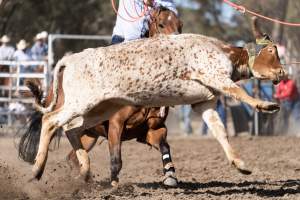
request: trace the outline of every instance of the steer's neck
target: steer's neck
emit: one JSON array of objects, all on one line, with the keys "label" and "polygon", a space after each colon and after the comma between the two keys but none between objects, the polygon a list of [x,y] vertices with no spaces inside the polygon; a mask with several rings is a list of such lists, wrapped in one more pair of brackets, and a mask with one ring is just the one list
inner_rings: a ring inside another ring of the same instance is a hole
[{"label": "steer's neck", "polygon": [[252,77],[253,76],[251,72],[251,70],[248,63],[249,63],[249,57],[247,49],[239,47],[231,47],[231,46],[223,49],[228,55],[230,60],[231,60],[233,66],[233,70],[231,78],[234,81],[238,81],[244,79],[248,79]]}]

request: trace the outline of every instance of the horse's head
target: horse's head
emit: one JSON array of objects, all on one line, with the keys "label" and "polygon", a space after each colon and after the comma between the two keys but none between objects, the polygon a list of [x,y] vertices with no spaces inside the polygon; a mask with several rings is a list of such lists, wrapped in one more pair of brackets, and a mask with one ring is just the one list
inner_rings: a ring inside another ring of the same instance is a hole
[{"label": "horse's head", "polygon": [[272,80],[275,85],[277,83],[285,77],[287,73],[286,72],[280,62],[280,57],[279,59],[277,48],[276,46],[267,34],[262,34],[258,27],[256,18],[253,18],[252,21],[253,34],[254,34],[256,41],[255,49],[254,47],[252,50],[252,54],[250,51],[250,62],[249,62],[252,69],[252,72],[255,77],[259,79],[263,79]]},{"label": "horse's head", "polygon": [[172,11],[167,8],[163,7],[157,7],[159,8],[155,8],[150,12],[149,29],[149,36],[151,37],[157,34],[178,34],[182,32],[182,27],[183,25],[176,14]]}]

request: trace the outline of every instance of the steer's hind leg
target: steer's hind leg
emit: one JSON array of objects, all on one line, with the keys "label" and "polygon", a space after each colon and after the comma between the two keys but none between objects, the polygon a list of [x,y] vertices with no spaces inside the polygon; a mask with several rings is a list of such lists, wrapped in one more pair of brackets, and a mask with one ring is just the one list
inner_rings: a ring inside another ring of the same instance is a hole
[{"label": "steer's hind leg", "polygon": [[33,172],[33,178],[40,179],[43,173],[47,158],[49,145],[52,137],[57,129],[67,122],[72,119],[72,115],[65,113],[64,113],[62,109],[57,110],[44,115],[42,123],[42,126],[40,140],[37,154],[34,165],[32,170]]},{"label": "steer's hind leg", "polygon": [[68,139],[72,146],[78,160],[80,169],[80,175],[85,181],[89,178],[90,166],[90,162],[89,157],[86,150],[83,146],[80,139],[82,130],[82,128],[78,127],[80,128],[76,128],[68,130],[65,132]]},{"label": "steer's hind leg", "polygon": [[243,161],[241,160],[236,152],[229,143],[228,138],[228,136],[223,123],[222,122],[217,112],[214,110],[216,105],[216,102],[217,101],[213,100],[208,102],[196,104],[193,105],[193,109],[197,112],[202,114],[203,119],[211,131],[213,135],[221,145],[224,150],[227,157],[230,163],[238,169],[240,173],[247,174],[245,175],[251,174],[251,171],[247,169]]},{"label": "steer's hind leg", "polygon": [[[99,138],[99,133],[98,133],[94,131],[89,131],[92,129],[87,129],[89,130],[85,130],[82,134],[83,134],[80,138],[83,148],[88,152],[93,148],[96,143],[98,138]],[[75,149],[73,148],[67,156],[67,161],[71,161],[75,166],[75,167],[79,168],[79,162],[77,158]]]}]

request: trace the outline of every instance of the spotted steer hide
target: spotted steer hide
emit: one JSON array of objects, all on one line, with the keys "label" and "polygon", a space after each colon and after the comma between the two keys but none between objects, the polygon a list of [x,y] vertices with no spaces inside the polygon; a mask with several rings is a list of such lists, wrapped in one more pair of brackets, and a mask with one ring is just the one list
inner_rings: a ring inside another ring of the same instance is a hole
[{"label": "spotted steer hide", "polygon": [[[226,87],[231,87],[230,77],[232,72],[232,64],[228,57],[221,48],[223,43],[215,39],[201,35],[183,34],[167,36],[162,35],[153,39],[144,39],[112,46],[93,49],[87,49],[82,52],[64,58],[59,62],[65,66],[63,86],[65,94],[65,103],[68,107],[81,108],[86,111],[88,105],[92,106],[104,100],[115,98],[125,102],[125,104],[131,104],[147,106],[155,106],[185,104],[191,104],[209,100],[213,98],[219,88]],[[219,79],[217,82],[222,85],[215,85],[214,79]],[[197,75],[197,79],[192,78]]]}]

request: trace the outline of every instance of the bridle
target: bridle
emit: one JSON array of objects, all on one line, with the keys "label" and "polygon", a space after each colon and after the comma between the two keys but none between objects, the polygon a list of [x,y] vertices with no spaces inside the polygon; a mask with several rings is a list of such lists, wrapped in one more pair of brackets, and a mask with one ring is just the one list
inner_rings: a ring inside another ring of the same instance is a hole
[{"label": "bridle", "polygon": [[[159,29],[157,22],[156,24],[157,20],[157,19],[160,15],[162,11],[162,8],[160,7],[156,7],[158,8],[154,8],[153,13],[151,10],[150,13],[149,27],[149,29],[152,24],[153,26],[153,22],[155,27],[155,28],[158,34],[162,34],[161,33]],[[152,16],[157,12],[159,13],[155,16]]]}]

